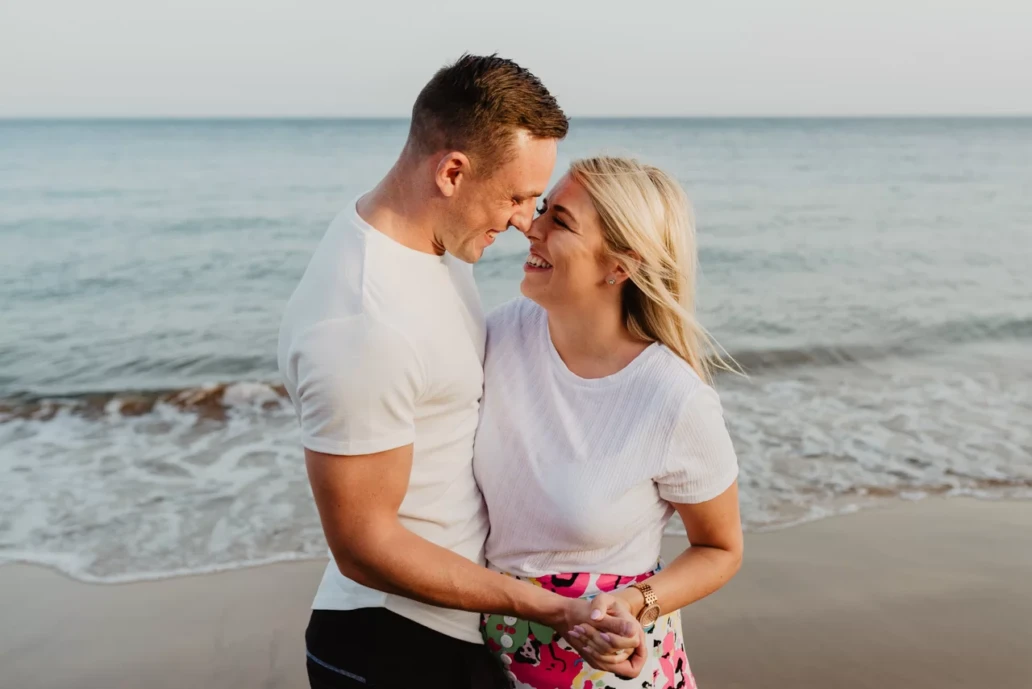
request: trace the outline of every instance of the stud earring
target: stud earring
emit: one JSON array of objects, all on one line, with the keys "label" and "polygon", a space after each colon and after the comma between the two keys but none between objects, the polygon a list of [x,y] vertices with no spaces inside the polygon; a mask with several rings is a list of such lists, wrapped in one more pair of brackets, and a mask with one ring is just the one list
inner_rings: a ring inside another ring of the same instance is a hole
[{"label": "stud earring", "polygon": [[607,282],[608,282],[609,285],[614,285],[616,284],[616,280],[613,278],[608,278]]}]

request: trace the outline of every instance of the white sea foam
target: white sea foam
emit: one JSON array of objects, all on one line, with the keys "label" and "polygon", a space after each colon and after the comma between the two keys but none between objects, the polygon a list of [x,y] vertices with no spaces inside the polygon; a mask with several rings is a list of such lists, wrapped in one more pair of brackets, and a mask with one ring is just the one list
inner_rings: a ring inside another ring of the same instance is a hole
[{"label": "white sea foam", "polygon": [[[46,562],[84,578],[105,580],[210,570],[281,558],[323,556],[324,546],[308,490],[292,412],[279,391],[259,382],[197,386],[204,381],[261,380],[275,375],[276,323],[329,220],[369,185],[368,171],[389,164],[406,132],[405,122],[12,123],[0,128],[1,293],[0,399],[0,557]],[[750,382],[725,378],[719,386],[741,461],[742,511],[748,530],[776,528],[905,497],[971,495],[986,498],[1020,497],[1030,492],[1032,395],[1032,245],[1029,241],[1029,121],[913,120],[899,121],[582,121],[573,129],[561,155],[575,158],[607,150],[654,162],[684,183],[699,213],[701,321],[755,374]],[[487,309],[517,295],[527,243],[519,232],[507,232],[473,269]],[[189,388],[168,394],[98,394],[57,401],[25,402],[25,397],[114,390],[156,390]],[[953,352],[953,359],[918,360],[931,352]]]},{"label": "white sea foam", "polygon": [[[101,415],[62,402],[38,414],[15,415],[0,425],[0,559],[41,563],[87,581],[128,581],[214,571],[271,562],[325,557],[326,548],[307,482],[293,409],[278,390],[262,383],[242,383],[226,386],[208,386],[161,396],[145,412],[118,398],[107,401]],[[741,463],[741,505],[746,529],[756,531],[780,528],[878,505],[893,499],[920,499],[930,495],[1032,498],[1032,430],[1026,422],[1032,405],[1032,390],[1017,378],[990,372],[944,374],[939,366],[927,370],[911,362],[886,361],[872,367],[790,369],[745,380],[724,378],[719,388]],[[682,528],[675,518],[668,531]]]}]

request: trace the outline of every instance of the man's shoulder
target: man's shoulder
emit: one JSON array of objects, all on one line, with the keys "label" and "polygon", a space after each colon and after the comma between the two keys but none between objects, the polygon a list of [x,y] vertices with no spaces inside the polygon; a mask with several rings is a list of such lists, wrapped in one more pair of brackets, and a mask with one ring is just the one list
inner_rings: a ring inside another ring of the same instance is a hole
[{"label": "man's shoulder", "polygon": [[410,353],[414,350],[410,337],[403,326],[391,322],[387,319],[362,311],[355,314],[324,318],[312,322],[297,331],[294,338],[294,347],[324,354],[334,358],[354,356],[357,350],[372,354],[388,355],[403,352]]}]

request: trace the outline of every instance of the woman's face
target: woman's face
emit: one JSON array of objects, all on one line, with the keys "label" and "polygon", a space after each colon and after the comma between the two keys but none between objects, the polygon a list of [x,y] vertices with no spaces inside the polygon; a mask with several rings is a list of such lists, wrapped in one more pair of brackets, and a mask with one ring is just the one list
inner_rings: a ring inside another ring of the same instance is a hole
[{"label": "woman's face", "polygon": [[526,235],[530,242],[530,251],[524,266],[525,276],[521,284],[522,293],[546,309],[589,304],[607,287],[611,288],[606,282],[616,263],[610,258],[607,262],[600,218],[584,188],[570,176],[566,174],[541,202],[538,215]]}]

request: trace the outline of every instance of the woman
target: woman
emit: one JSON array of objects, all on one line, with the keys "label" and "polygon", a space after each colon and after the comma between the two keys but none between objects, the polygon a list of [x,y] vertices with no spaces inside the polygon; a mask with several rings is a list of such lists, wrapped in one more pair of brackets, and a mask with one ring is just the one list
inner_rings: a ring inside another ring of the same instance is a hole
[{"label": "woman", "polygon": [[[709,341],[694,315],[695,241],[687,199],[679,185],[658,169],[627,159],[597,158],[576,162],[543,203],[528,235],[530,246],[520,298],[489,315],[484,397],[473,465],[488,507],[491,529],[485,552],[492,568],[570,597],[589,597],[611,591],[645,627],[633,659],[614,651],[617,642],[587,626],[573,629],[568,640],[539,625],[509,617],[485,616],[482,628],[486,643],[502,660],[514,688],[695,687],[682,642],[679,609],[720,588],[736,573],[743,554],[737,494],[737,461],[708,372]],[[675,511],[680,515],[692,546],[661,570],[659,558],[663,529]]]}]

